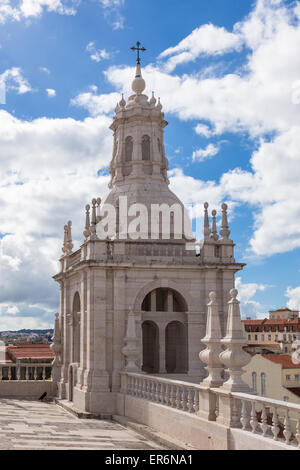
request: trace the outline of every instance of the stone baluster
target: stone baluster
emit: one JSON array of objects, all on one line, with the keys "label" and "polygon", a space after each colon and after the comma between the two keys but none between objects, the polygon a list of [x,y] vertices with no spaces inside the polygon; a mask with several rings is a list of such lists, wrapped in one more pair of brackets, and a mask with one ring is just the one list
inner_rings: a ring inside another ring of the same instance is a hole
[{"label": "stone baluster", "polygon": [[4,368],[0,367],[0,381],[4,380],[3,379],[3,369]]},{"label": "stone baluster", "polygon": [[221,373],[223,369],[221,361],[219,357],[222,351],[221,340],[222,338],[218,305],[216,301],[216,292],[210,292],[209,297],[206,328],[206,336],[201,341],[208,347],[199,353],[200,360],[206,364],[207,364],[208,376],[202,381],[201,385],[208,387],[218,387],[223,384],[223,380],[221,376]]},{"label": "stone baluster", "polygon": [[181,406],[183,411],[187,411],[187,396],[186,389],[185,387],[181,387]]},{"label": "stone baluster", "polygon": [[179,410],[181,406],[180,393],[180,388],[177,384],[176,389],[176,399],[175,401],[177,410],[178,408]]},{"label": "stone baluster", "polygon": [[156,384],[156,392],[155,399],[157,403],[159,402],[160,398],[160,384],[158,381]]},{"label": "stone baluster", "polygon": [[46,370],[45,366],[43,366],[42,373],[42,380],[45,380],[46,378]]},{"label": "stone baluster", "polygon": [[256,404],[255,401],[253,401],[251,407],[251,414],[250,425],[252,429],[252,433],[255,433],[258,425],[257,415],[255,405]]},{"label": "stone baluster", "polygon": [[12,380],[12,367],[10,366],[8,366],[8,380]]},{"label": "stone baluster", "polygon": [[193,390],[192,388],[188,388],[187,404],[188,412],[191,413],[193,412]]},{"label": "stone baluster", "polygon": [[278,440],[278,436],[280,429],[278,425],[279,423],[277,409],[275,405],[273,408],[272,424],[272,428],[271,429],[273,434],[273,438],[276,442]]},{"label": "stone baluster", "polygon": [[262,405],[261,422],[261,429],[264,437],[265,437],[268,429],[267,418],[267,416],[266,407],[264,403]]},{"label": "stone baluster", "polygon": [[194,395],[193,408],[195,413],[197,413],[199,410],[199,391],[197,390],[196,389]]},{"label": "stone baluster", "polygon": [[26,380],[29,380],[29,368],[30,367],[26,366],[26,370],[25,375]]},{"label": "stone baluster", "polygon": [[176,403],[175,401],[176,399],[175,387],[176,386],[172,385],[170,387],[170,405],[173,409],[175,407]]},{"label": "stone baluster", "polygon": [[34,380],[37,380],[38,376],[37,372],[37,368],[35,365],[33,369],[34,369]]},{"label": "stone baluster", "polygon": [[19,364],[17,367],[17,375],[16,373],[17,377],[16,376],[17,380],[21,380],[21,367]]},{"label": "stone baluster", "polygon": [[96,205],[97,201],[94,197],[92,200],[92,211],[91,224],[90,228],[91,238],[94,239],[96,238],[96,226],[97,222],[96,213]]},{"label": "stone baluster", "polygon": [[223,385],[221,389],[231,392],[241,392],[250,393],[250,387],[243,381],[241,377],[244,372],[242,368],[250,362],[251,356],[243,350],[243,347],[247,342],[244,336],[244,328],[241,321],[239,302],[237,299],[238,292],[235,288],[230,290],[231,299],[228,303],[229,305],[227,323],[226,336],[220,341],[226,346],[226,350],[220,353],[219,357],[221,362],[228,367],[229,378]]},{"label": "stone baluster", "polygon": [[286,444],[289,445],[291,436],[292,436],[290,419],[289,414],[289,410],[287,407],[286,409],[284,423],[284,429],[283,433],[285,438]]},{"label": "stone baluster", "polygon": [[126,361],[125,370],[128,371],[140,371],[139,367],[137,366],[136,362],[140,354],[139,342],[136,331],[136,323],[134,311],[130,310],[127,320],[127,324],[126,335],[124,339],[125,345],[122,350],[122,352],[125,357]]},{"label": "stone baluster", "polygon": [[242,429],[245,430],[247,430],[249,422],[249,416],[247,408],[247,402],[246,400],[242,400],[241,418]]}]

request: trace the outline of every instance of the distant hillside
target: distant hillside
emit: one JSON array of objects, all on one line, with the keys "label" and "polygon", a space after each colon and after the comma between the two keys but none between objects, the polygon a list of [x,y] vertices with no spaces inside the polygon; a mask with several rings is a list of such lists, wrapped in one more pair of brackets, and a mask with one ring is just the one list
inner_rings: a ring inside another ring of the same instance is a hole
[{"label": "distant hillside", "polygon": [[48,332],[53,333],[53,329],[49,328],[50,329],[30,329],[12,330],[6,330],[0,331],[0,334],[5,333],[9,333],[22,334],[26,333],[28,334],[33,333],[42,335],[48,333]]}]

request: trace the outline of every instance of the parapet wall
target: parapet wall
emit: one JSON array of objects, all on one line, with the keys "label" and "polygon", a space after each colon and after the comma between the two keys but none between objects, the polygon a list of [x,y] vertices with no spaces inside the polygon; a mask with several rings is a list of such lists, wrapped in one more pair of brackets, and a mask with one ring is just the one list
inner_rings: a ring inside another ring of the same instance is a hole
[{"label": "parapet wall", "polygon": [[7,381],[0,381],[0,397],[9,397],[32,398],[38,398],[45,392],[47,392],[47,398],[56,396],[57,384],[49,380],[36,380],[38,381],[30,380],[26,381],[18,380],[9,380]]}]

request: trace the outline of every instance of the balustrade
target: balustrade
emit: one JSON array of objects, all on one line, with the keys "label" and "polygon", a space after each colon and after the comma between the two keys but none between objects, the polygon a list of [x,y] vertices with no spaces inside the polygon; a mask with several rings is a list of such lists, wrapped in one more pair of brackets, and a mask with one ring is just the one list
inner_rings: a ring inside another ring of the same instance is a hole
[{"label": "balustrade", "polygon": [[[291,447],[300,447],[300,405],[275,400],[248,394],[238,392],[229,394],[232,398],[230,406],[231,412],[231,427],[238,428],[243,432],[247,432],[260,435],[262,439],[278,441]],[[136,373],[126,373],[127,377],[125,392],[126,394],[149,401],[190,414],[197,415],[202,402],[198,401],[200,393],[211,393],[215,395],[214,415],[216,420],[218,418],[220,397],[224,392],[217,388],[208,389],[201,385],[149,375]]]},{"label": "balustrade", "polygon": [[10,380],[18,381],[27,380],[25,381],[34,380],[46,380],[51,378],[52,364],[26,364],[22,363],[18,364],[10,364],[4,363],[0,365],[0,381]]}]

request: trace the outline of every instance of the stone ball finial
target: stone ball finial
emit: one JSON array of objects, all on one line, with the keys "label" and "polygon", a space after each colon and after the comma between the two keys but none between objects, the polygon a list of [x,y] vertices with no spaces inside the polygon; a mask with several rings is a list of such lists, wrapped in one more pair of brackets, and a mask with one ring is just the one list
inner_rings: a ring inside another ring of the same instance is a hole
[{"label": "stone ball finial", "polygon": [[217,214],[217,211],[215,210],[212,211],[212,215],[214,218]]},{"label": "stone ball finial", "polygon": [[139,95],[140,94],[145,90],[146,86],[145,80],[141,77],[143,76],[139,76],[134,79],[132,83],[132,89],[135,93]]},{"label": "stone ball finial", "polygon": [[207,209],[208,209],[209,205],[208,202],[205,202],[204,204],[204,208]]},{"label": "stone ball finial", "polygon": [[212,291],[209,293],[209,297],[210,301],[215,301],[216,299],[216,292]]},{"label": "stone ball finial", "polygon": [[90,210],[90,206],[88,203],[85,207],[86,211],[89,211]]},{"label": "stone ball finial", "polygon": [[56,319],[58,319],[59,315],[59,313],[57,311],[55,314]]},{"label": "stone ball finial", "polygon": [[97,201],[97,205],[100,205],[101,203],[101,199],[102,198],[98,197],[96,203]]},{"label": "stone ball finial", "polygon": [[225,203],[222,204],[222,208],[225,212],[228,208],[228,205]]},{"label": "stone ball finial", "polygon": [[95,205],[97,202],[96,198],[93,198],[92,200],[92,204]]},{"label": "stone ball finial", "polygon": [[238,290],[234,288],[230,290],[230,296],[233,298],[231,299],[236,299],[238,294]]}]

